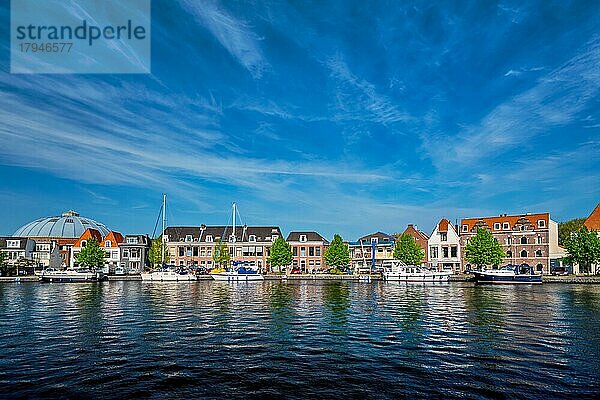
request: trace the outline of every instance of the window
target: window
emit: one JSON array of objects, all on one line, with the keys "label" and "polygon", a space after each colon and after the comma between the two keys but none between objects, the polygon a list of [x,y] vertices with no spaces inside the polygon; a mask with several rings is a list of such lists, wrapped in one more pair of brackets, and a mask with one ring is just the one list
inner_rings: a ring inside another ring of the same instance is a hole
[{"label": "window", "polygon": [[528,242],[527,237],[521,237],[520,242],[522,244],[527,244]]},{"label": "window", "polygon": [[20,241],[18,240],[11,240],[7,241],[7,247],[12,248],[16,248],[20,247]]},{"label": "window", "polygon": [[127,243],[130,244],[136,244],[138,243],[138,239],[135,237],[128,237],[127,239]]},{"label": "window", "polygon": [[307,240],[307,236],[305,235],[300,235],[299,240],[301,242],[306,242]]},{"label": "window", "polygon": [[494,226],[494,230],[500,230],[500,223],[494,223],[493,228]]},{"label": "window", "polygon": [[206,242],[213,242],[213,236],[211,235],[207,235],[206,238]]},{"label": "window", "polygon": [[527,229],[525,225],[522,225],[520,228],[521,231],[526,231]]},{"label": "window", "polygon": [[316,260],[315,263],[316,266],[320,266],[321,265],[321,261],[320,260]]},{"label": "window", "polygon": [[509,250],[505,253],[507,254],[507,258],[512,258],[512,251]]},{"label": "window", "polygon": [[537,251],[536,249],[535,256],[538,257],[543,257],[542,252],[542,251],[538,249]]},{"label": "window", "polygon": [[321,256],[321,249],[320,247],[316,247],[315,250],[315,256]]},{"label": "window", "polygon": [[512,244],[512,236],[511,238],[510,236],[506,238],[506,244],[508,244],[508,245]]},{"label": "window", "polygon": [[448,258],[449,254],[449,248],[447,247],[442,247],[443,258]]},{"label": "window", "polygon": [[112,257],[110,258],[114,259],[118,259],[119,255],[118,251],[113,251],[112,253]]},{"label": "window", "polygon": [[190,242],[194,240],[193,239],[192,235],[186,235],[185,240],[186,242]]},{"label": "window", "polygon": [[84,240],[84,241],[81,242],[81,247],[85,247],[87,243],[88,242]]},{"label": "window", "polygon": [[538,236],[537,239],[537,244],[542,244],[543,242],[543,238],[540,236]]},{"label": "window", "polygon": [[306,249],[305,247],[301,247],[300,250],[300,256],[302,257],[306,257]]},{"label": "window", "polygon": [[371,243],[378,243],[378,238],[374,237],[371,238]]},{"label": "window", "polygon": [[528,254],[526,250],[522,250],[520,254],[521,257],[523,258],[527,258],[528,256]]},{"label": "window", "polygon": [[298,249],[295,245],[293,248],[293,256],[297,256],[298,254]]},{"label": "window", "polygon": [[441,232],[440,235],[440,240],[445,242],[446,240],[447,242],[447,233],[445,232]]},{"label": "window", "polygon": [[309,256],[312,256],[310,257],[314,256],[314,247],[310,246],[312,247],[309,247]]},{"label": "window", "polygon": [[185,253],[185,248],[181,246],[179,247],[178,248],[178,253],[180,257],[183,257]]},{"label": "window", "polygon": [[230,235],[229,240],[230,244],[231,243],[235,242],[235,238],[236,239],[234,235]]},{"label": "window", "polygon": [[124,258],[128,258],[129,256],[129,251],[127,250],[123,250],[123,256]]},{"label": "window", "polygon": [[457,253],[458,247],[456,246],[452,246],[451,249],[451,257],[455,258],[457,257]]},{"label": "window", "polygon": [[538,227],[541,228],[545,228],[546,224],[545,225],[545,220],[538,220]]},{"label": "window", "polygon": [[254,235],[249,235],[249,242],[256,242],[256,236]]},{"label": "window", "polygon": [[111,247],[111,242],[112,241],[108,240],[106,241],[105,242],[105,246],[103,247]]},{"label": "window", "polygon": [[503,225],[503,230],[509,230],[510,228],[510,224],[508,222],[504,222]]},{"label": "window", "polygon": [[464,232],[468,232],[468,225],[464,224],[463,226],[462,224],[462,231]]},{"label": "window", "polygon": [[272,238],[271,238],[273,242],[280,236],[276,235],[272,235]]},{"label": "window", "polygon": [[[193,256],[198,256],[199,254],[199,248],[196,246],[195,246],[191,249],[193,249]],[[204,249],[203,252],[204,254]]]},{"label": "window", "polygon": [[429,250],[430,256],[430,258],[435,259],[439,258],[438,257],[438,247],[436,246],[430,246],[430,252]]}]

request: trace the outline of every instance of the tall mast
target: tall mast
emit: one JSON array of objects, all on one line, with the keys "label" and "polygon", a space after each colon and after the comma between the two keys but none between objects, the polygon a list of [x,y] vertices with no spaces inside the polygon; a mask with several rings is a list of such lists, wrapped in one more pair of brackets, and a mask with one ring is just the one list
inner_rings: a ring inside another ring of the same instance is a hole
[{"label": "tall mast", "polygon": [[236,204],[235,201],[232,205],[232,220],[233,224],[232,227],[233,243],[234,243],[232,252],[231,257],[232,262],[234,261],[235,253],[235,246],[236,236],[235,232],[236,228]]},{"label": "tall mast", "polygon": [[164,266],[165,258],[164,250],[165,242],[165,236],[164,236],[166,220],[166,194],[163,194],[163,207],[162,224],[161,245],[161,267]]}]

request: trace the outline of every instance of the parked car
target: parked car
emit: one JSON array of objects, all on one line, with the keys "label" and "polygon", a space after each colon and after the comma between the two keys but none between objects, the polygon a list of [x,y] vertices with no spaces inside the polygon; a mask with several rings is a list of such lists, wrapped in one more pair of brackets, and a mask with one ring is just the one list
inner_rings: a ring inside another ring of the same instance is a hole
[{"label": "parked car", "polygon": [[295,267],[294,269],[293,267],[290,273],[293,274],[301,274],[302,272],[300,268]]},{"label": "parked car", "polygon": [[554,267],[551,272],[552,275],[568,275],[569,273],[569,272],[568,268],[558,266],[560,267]]}]

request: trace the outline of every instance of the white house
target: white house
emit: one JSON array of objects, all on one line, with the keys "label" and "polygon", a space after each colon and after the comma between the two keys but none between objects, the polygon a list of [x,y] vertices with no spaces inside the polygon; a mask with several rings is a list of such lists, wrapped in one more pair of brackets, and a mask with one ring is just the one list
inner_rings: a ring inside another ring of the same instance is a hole
[{"label": "white house", "polygon": [[428,241],[429,250],[428,265],[432,269],[452,271],[456,273],[460,272],[461,261],[460,238],[455,228],[447,219],[443,218],[436,226]]}]

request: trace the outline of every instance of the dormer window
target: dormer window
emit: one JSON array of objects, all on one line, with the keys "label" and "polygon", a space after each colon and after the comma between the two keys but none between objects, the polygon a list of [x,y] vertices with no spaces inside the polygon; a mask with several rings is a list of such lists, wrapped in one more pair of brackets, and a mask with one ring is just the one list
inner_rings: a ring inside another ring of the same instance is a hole
[{"label": "dormer window", "polygon": [[233,243],[237,240],[236,239],[234,235],[230,235],[229,240],[229,242]]},{"label": "dormer window", "polygon": [[249,242],[256,242],[256,236],[254,235],[249,235]]},{"label": "dormer window", "polygon": [[494,230],[500,230],[500,228],[501,224],[499,223],[494,223]]},{"label": "dormer window", "polygon": [[526,229],[527,229],[525,225],[522,225],[520,228],[521,231],[526,231]]},{"label": "dormer window", "polygon": [[538,220],[538,227],[541,228],[545,228],[546,224],[545,225],[545,220]]},{"label": "dormer window", "polygon": [[128,237],[127,240],[127,244],[136,244],[138,243],[138,239],[135,237]]},{"label": "dormer window", "polygon": [[503,225],[503,230],[509,230],[510,228],[510,224],[508,222],[504,222]]},{"label": "dormer window", "polygon": [[372,237],[371,240],[372,245],[374,243],[378,243],[378,238],[376,237]]},{"label": "dormer window", "polygon": [[105,246],[103,247],[111,247],[112,244],[110,240],[106,240],[108,241],[105,241]]},{"label": "dormer window", "polygon": [[81,242],[81,247],[85,247],[87,243],[88,242],[84,240],[84,241]]},{"label": "dormer window", "polygon": [[300,235],[299,241],[302,242],[306,242],[307,240],[307,236],[305,235]]},{"label": "dormer window", "polygon": [[186,235],[185,240],[187,242],[192,242],[193,240],[193,236],[191,235]]},{"label": "dormer window", "polygon": [[20,241],[18,240],[11,240],[7,241],[7,247],[12,248],[19,248],[20,246]]},{"label": "dormer window", "polygon": [[211,235],[207,235],[205,240],[207,241],[205,242],[213,242],[213,236]]},{"label": "dormer window", "polygon": [[468,232],[468,225],[464,224],[463,226],[462,224],[462,231],[464,232]]},{"label": "dormer window", "polygon": [[274,242],[278,237],[278,235],[274,234],[273,234],[271,238],[272,241]]}]

